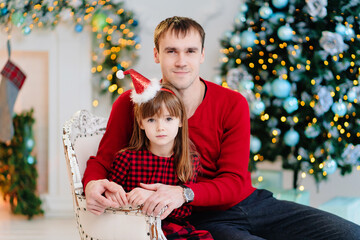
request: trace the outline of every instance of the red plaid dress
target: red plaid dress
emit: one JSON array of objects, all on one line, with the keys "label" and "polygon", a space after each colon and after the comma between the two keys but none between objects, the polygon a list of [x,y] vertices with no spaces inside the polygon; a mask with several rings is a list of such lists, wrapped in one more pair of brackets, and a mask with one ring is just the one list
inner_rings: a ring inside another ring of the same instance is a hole
[{"label": "red plaid dress", "polygon": [[[129,150],[117,153],[117,154],[111,166],[111,170],[109,174],[108,179],[121,185],[127,193],[138,186],[141,183],[151,184],[156,183],[161,183],[169,185],[177,185],[181,184],[176,174],[174,164],[174,160],[173,156],[169,157],[159,157],[146,150],[137,151]],[[179,240],[186,239],[190,240],[205,239],[213,239],[208,231],[197,230],[188,222],[183,219],[191,214],[192,207],[188,205],[183,205],[183,206],[173,211],[162,223],[162,229],[168,240],[175,239]],[[192,159],[196,170],[193,178],[189,182],[195,182],[200,166],[200,160],[198,156],[194,155]]]}]

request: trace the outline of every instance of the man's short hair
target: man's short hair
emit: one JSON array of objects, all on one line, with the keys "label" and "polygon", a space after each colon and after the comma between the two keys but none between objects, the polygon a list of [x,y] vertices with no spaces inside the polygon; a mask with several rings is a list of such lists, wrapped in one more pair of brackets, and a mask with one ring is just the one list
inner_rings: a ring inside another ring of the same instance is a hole
[{"label": "man's short hair", "polygon": [[191,30],[195,30],[196,31],[200,34],[202,46],[202,50],[204,48],[205,34],[205,32],[201,25],[194,20],[190,18],[184,17],[175,16],[166,19],[160,22],[157,26],[154,32],[154,43],[157,50],[159,51],[159,41],[162,36],[170,30],[170,31],[178,36],[181,34],[182,36],[186,36]]}]

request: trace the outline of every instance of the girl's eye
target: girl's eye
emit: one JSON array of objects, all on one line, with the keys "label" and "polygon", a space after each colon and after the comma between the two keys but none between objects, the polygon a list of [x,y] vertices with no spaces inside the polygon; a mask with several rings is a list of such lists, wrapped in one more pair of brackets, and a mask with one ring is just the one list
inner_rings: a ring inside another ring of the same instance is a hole
[{"label": "girl's eye", "polygon": [[171,117],[167,117],[166,120],[168,121],[172,121],[174,119]]},{"label": "girl's eye", "polygon": [[151,123],[155,121],[153,118],[150,118],[146,121],[150,123]]}]

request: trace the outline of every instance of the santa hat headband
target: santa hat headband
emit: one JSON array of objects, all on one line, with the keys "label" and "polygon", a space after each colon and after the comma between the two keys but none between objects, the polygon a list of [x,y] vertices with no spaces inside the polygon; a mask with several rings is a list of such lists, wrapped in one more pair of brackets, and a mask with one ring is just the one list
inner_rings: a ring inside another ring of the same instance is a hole
[{"label": "santa hat headband", "polygon": [[133,102],[139,104],[144,103],[150,100],[155,97],[156,93],[160,90],[161,90],[160,81],[155,79],[150,80],[142,75],[136,71],[132,69],[131,69],[124,71],[124,72],[120,70],[117,72],[117,77],[121,79],[124,78],[124,75],[130,74],[134,86],[134,90],[132,90],[131,94],[131,98]]}]

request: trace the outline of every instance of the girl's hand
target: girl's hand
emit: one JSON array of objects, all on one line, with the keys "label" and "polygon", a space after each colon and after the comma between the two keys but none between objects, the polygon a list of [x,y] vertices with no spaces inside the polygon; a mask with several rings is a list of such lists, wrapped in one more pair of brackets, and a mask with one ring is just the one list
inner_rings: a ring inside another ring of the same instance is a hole
[{"label": "girl's hand", "polygon": [[113,182],[109,182],[113,184],[113,186],[112,191],[106,190],[105,193],[105,197],[110,200],[119,204],[118,205],[117,207],[124,207],[128,205],[128,201],[126,195],[126,193],[121,185],[119,185]]},{"label": "girl's hand", "polygon": [[133,190],[126,194],[127,195],[127,199],[129,203],[132,207],[137,207],[143,204],[154,192],[155,191],[148,190],[141,188],[137,187],[139,188],[134,188]]}]

